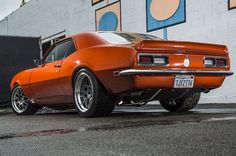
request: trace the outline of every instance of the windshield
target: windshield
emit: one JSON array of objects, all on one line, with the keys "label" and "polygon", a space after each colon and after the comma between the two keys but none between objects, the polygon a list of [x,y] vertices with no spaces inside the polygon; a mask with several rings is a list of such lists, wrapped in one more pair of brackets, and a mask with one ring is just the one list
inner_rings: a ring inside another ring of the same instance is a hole
[{"label": "windshield", "polygon": [[99,32],[98,34],[103,38],[109,42],[111,43],[118,44],[126,44],[138,42],[142,40],[161,40],[161,39],[155,36],[146,34],[136,33],[131,33],[109,32]]}]

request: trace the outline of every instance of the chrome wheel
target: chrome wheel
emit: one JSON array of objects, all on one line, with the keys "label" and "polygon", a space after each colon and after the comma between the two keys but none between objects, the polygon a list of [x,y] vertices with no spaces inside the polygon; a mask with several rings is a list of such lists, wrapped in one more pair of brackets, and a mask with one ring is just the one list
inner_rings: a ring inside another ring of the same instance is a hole
[{"label": "chrome wheel", "polygon": [[13,109],[18,113],[22,113],[26,111],[28,107],[29,103],[29,101],[26,96],[25,96],[23,91],[21,87],[19,86],[17,87],[13,90],[12,95],[11,101]]},{"label": "chrome wheel", "polygon": [[94,91],[93,84],[91,79],[87,73],[81,72],[77,77],[75,83],[75,88],[74,95],[76,104],[78,108],[81,112],[85,112],[89,110],[93,102],[93,97]]}]

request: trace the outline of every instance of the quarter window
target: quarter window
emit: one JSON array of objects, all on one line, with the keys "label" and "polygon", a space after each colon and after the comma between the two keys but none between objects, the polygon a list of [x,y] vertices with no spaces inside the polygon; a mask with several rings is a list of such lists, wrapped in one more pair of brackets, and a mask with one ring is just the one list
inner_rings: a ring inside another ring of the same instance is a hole
[{"label": "quarter window", "polygon": [[45,63],[49,63],[54,61],[61,60],[73,53],[75,51],[75,47],[72,39],[68,39],[70,40],[63,41],[59,43],[57,43],[55,47],[51,50],[45,60]]}]

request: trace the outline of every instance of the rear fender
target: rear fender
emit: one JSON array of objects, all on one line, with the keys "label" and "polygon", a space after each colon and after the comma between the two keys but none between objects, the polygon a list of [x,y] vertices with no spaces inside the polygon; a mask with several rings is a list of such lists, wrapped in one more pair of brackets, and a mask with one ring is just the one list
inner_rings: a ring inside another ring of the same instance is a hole
[{"label": "rear fender", "polygon": [[116,77],[115,72],[124,69],[128,69],[132,67],[135,59],[136,54],[136,50],[130,47],[124,47],[112,46],[103,47],[95,47],[82,50],[78,52],[77,63],[79,63],[77,67],[73,70],[76,71],[82,68],[86,68],[92,71],[107,91],[111,94],[113,94],[124,91],[131,87],[133,83],[133,80],[129,77],[123,77],[117,76]]}]

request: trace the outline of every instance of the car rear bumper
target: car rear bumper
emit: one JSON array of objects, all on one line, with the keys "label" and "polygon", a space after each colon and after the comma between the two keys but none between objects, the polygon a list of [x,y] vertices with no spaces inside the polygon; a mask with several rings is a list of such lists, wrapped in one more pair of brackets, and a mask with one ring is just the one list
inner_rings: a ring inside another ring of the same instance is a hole
[{"label": "car rear bumper", "polygon": [[126,69],[128,70],[123,70],[119,72],[119,75],[124,76],[144,75],[163,75],[161,76],[168,75],[188,75],[205,76],[229,76],[234,74],[233,72],[229,71],[212,71],[194,70],[146,70],[130,69]]},{"label": "car rear bumper", "polygon": [[220,87],[224,81],[226,76],[229,76],[233,74],[233,72],[227,71],[213,71],[191,70],[148,70],[130,69],[126,69],[128,70],[123,70],[118,73],[118,75],[122,76],[121,78],[133,79],[132,80],[130,90],[133,89],[150,89],[154,88],[167,89],[174,89],[175,77],[177,75],[193,75],[194,77],[194,84],[193,88],[196,89],[214,89]]}]

